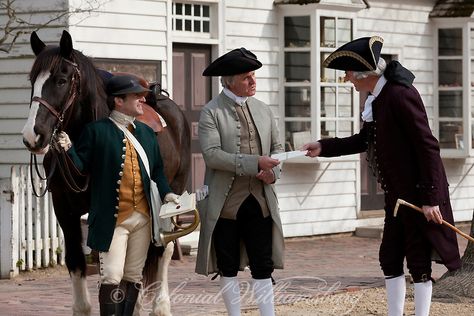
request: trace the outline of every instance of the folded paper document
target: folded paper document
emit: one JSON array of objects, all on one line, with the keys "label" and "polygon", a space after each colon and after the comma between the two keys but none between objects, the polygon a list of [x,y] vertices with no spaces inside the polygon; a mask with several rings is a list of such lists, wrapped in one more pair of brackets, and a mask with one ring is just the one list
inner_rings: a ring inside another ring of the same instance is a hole
[{"label": "folded paper document", "polygon": [[196,209],[196,194],[194,193],[189,194],[186,190],[179,198],[179,202],[177,205],[173,202],[169,202],[161,206],[160,212],[159,216],[162,218],[166,218],[192,211]]},{"label": "folded paper document", "polygon": [[282,161],[298,157],[301,157],[306,155],[306,151],[302,151],[296,150],[298,151],[292,151],[281,153],[271,155],[271,158],[277,159],[280,161]]}]

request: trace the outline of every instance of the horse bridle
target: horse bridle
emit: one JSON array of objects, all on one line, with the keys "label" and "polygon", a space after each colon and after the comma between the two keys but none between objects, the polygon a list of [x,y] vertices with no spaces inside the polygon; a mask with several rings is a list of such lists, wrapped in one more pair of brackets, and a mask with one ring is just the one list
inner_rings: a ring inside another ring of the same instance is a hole
[{"label": "horse bridle", "polygon": [[51,139],[53,139],[57,130],[61,130],[61,126],[63,125],[64,117],[67,111],[71,106],[76,98],[80,93],[79,88],[80,90],[80,80],[81,78],[79,69],[77,64],[67,59],[63,58],[63,60],[73,66],[74,72],[71,79],[71,84],[69,92],[69,96],[63,109],[59,112],[44,99],[37,96],[32,97],[32,101],[37,101],[47,109],[51,113],[58,119],[58,121],[53,131],[53,135]]},{"label": "horse bridle", "polygon": [[[60,112],[59,112],[46,100],[37,96],[32,96],[32,101],[36,101],[43,106],[52,114],[57,118],[57,122],[53,130],[50,142],[51,147],[56,154],[53,154],[53,160],[50,172],[47,176],[41,176],[37,162],[36,155],[32,153],[30,160],[30,173],[32,174],[32,166],[35,166],[36,173],[41,180],[46,180],[47,184],[45,189],[41,194],[37,194],[34,184],[32,183],[33,194],[38,197],[44,196],[48,190],[50,181],[55,171],[57,165],[59,162],[60,168],[59,169],[64,180],[69,189],[77,193],[86,191],[88,186],[88,180],[83,187],[78,185],[68,167],[67,159],[69,158],[62,148],[55,143],[56,135],[57,132],[62,130],[62,127],[65,125],[64,120],[66,113],[74,102],[76,98],[80,93],[80,83],[81,77],[79,68],[77,64],[65,58],[62,60],[73,66],[74,72],[72,76],[68,99],[66,101],[65,105]],[[80,174],[76,169],[75,172]]]}]

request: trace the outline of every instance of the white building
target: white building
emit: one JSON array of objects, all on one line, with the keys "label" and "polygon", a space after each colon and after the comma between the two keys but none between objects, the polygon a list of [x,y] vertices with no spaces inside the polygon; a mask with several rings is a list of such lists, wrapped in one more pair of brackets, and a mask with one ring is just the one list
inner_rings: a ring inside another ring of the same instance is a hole
[{"label": "white building", "polygon": [[[282,142],[290,150],[309,140],[332,136],[346,136],[358,132],[361,100],[366,96],[360,96],[350,85],[341,81],[342,72],[321,68],[321,63],[328,54],[347,41],[364,36],[378,35],[384,38],[383,57],[398,60],[416,75],[414,84],[423,98],[434,134],[440,141],[442,153],[450,184],[452,202],[456,221],[470,221],[474,205],[474,61],[474,6],[471,1],[387,0],[274,0],[209,0],[205,1],[165,0],[111,0],[104,3],[91,14],[74,15],[57,20],[37,32],[45,43],[57,44],[63,29],[70,31],[75,48],[94,58],[99,66],[111,70],[130,71],[161,82],[186,112],[193,128],[193,176],[189,187],[196,188],[202,183],[203,164],[198,147],[196,128],[200,108],[220,91],[218,80],[201,77],[202,71],[211,60],[228,51],[243,46],[255,53],[264,66],[257,71],[258,85],[257,97],[271,106],[277,118]],[[299,159],[283,164],[282,179],[276,184],[285,236],[301,236],[354,231],[358,226],[382,223],[381,212],[369,212],[382,209],[381,196],[372,177],[368,172],[364,157],[354,155],[341,158]],[[27,34],[21,36],[11,53],[0,53],[0,178],[10,178],[10,165],[29,163],[29,155],[22,143],[21,130],[27,117],[30,94],[28,73],[34,60]],[[18,12],[34,21],[47,21],[52,14],[78,6],[79,0],[62,1],[62,8],[56,0],[17,0]],[[0,11],[0,23],[6,19],[4,10]]]}]

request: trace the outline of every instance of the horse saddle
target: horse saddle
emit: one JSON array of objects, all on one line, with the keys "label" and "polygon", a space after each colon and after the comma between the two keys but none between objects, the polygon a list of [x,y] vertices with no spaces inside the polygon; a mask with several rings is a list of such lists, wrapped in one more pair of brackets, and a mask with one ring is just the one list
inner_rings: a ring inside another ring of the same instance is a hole
[{"label": "horse saddle", "polygon": [[154,130],[154,132],[157,133],[161,132],[166,125],[166,123],[162,117],[162,116],[157,113],[151,106],[145,103],[142,104],[143,111],[143,115],[138,116],[136,119],[144,123]]}]

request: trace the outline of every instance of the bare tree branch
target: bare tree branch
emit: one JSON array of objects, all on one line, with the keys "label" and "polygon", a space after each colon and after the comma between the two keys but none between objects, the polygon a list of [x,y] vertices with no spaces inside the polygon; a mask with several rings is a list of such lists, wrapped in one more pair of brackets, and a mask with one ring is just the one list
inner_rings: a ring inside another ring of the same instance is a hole
[{"label": "bare tree branch", "polygon": [[[4,15],[6,19],[4,25],[0,24],[0,52],[9,53],[17,42],[18,39],[21,35],[30,33],[45,28],[53,23],[76,14],[91,14],[92,12],[96,11],[106,2],[111,0],[85,0],[76,8],[65,8],[64,10],[55,12],[43,23],[36,23],[32,22],[32,16],[39,13],[33,11],[33,9],[20,12],[18,5],[16,5],[17,0],[0,0],[0,16]],[[28,15],[28,19],[23,18],[19,15]],[[86,15],[81,21],[89,16]]]}]

